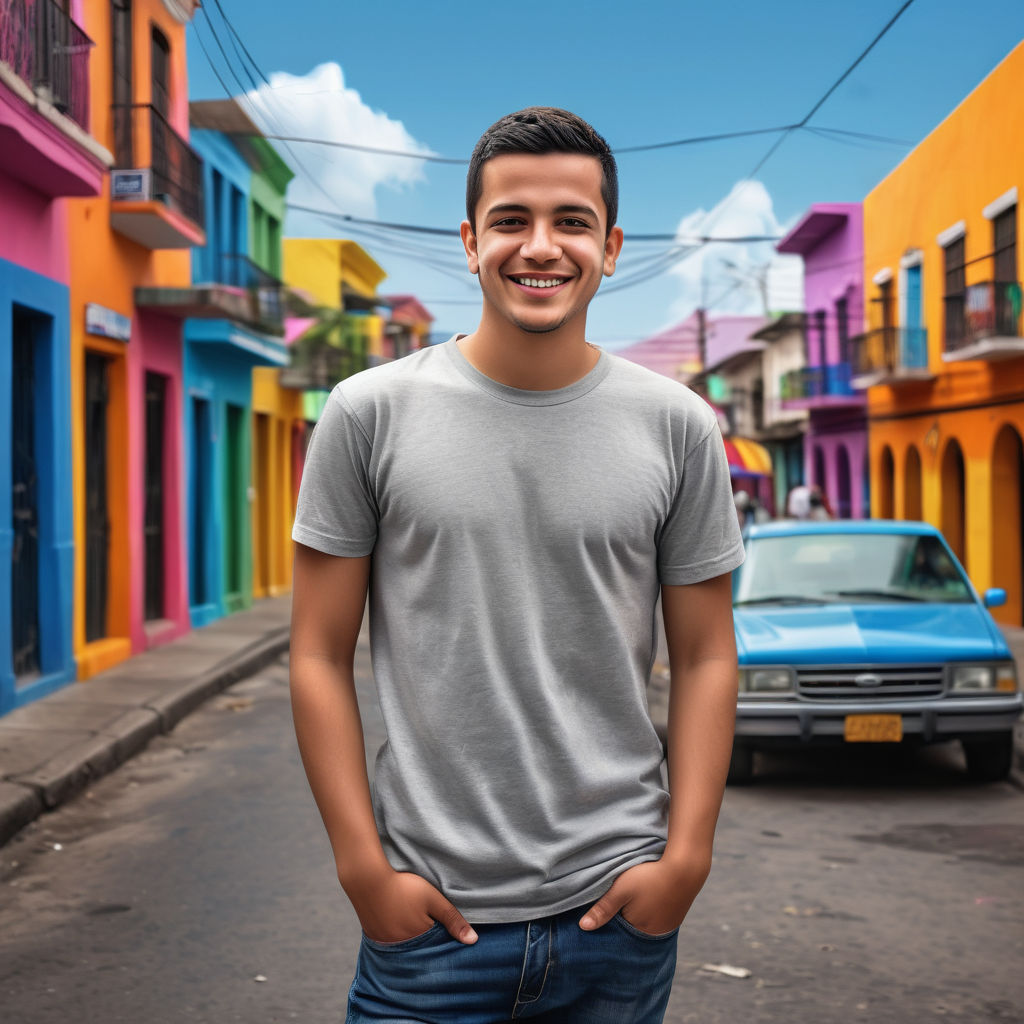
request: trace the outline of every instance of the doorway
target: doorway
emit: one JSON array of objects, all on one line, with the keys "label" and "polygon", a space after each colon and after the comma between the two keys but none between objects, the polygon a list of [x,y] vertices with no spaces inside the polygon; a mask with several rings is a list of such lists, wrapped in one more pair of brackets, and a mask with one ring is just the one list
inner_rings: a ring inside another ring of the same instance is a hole
[{"label": "doorway", "polygon": [[12,520],[11,615],[13,671],[17,682],[25,682],[39,674],[41,668],[39,610],[39,548],[38,459],[35,423],[35,391],[37,334],[45,325],[43,317],[15,305],[12,318],[13,366],[11,455],[12,489]]},{"label": "doorway", "polygon": [[108,493],[108,439],[109,359],[96,353],[87,352],[85,359],[85,454],[86,520],[85,617],[86,642],[92,642],[108,635],[109,563],[110,527]]}]

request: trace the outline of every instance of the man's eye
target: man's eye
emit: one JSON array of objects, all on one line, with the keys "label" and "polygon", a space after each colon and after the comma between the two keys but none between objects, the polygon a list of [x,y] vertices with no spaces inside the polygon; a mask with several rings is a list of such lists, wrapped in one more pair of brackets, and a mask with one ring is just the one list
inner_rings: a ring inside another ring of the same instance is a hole
[{"label": "man's eye", "polygon": [[501,227],[518,226],[524,223],[521,218],[511,217],[503,218],[497,221],[492,225],[495,227]]},{"label": "man's eye", "polygon": [[584,221],[578,218],[565,218],[560,222],[563,226],[571,228],[586,228],[590,226]]}]

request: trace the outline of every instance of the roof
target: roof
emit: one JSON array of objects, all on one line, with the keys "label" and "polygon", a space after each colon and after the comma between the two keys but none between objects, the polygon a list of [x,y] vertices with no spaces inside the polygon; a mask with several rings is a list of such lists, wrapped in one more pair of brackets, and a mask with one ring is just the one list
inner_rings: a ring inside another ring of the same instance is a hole
[{"label": "roof", "polygon": [[803,330],[805,314],[801,312],[787,312],[779,314],[773,321],[766,324],[759,330],[750,336],[755,339],[762,339],[769,342],[777,340],[785,334],[790,332]]},{"label": "roof", "polygon": [[842,226],[859,207],[860,203],[818,203],[811,206],[808,211],[775,247],[779,253],[807,254],[815,248],[829,235]]},{"label": "roof", "polygon": [[189,119],[191,127],[222,132],[229,135],[258,136],[263,134],[234,99],[215,100],[193,101],[189,103]]},{"label": "roof", "polygon": [[940,531],[929,523],[907,520],[854,519],[832,520],[805,520],[783,519],[760,524],[751,524],[746,531],[749,537],[765,537],[804,534],[891,534],[916,535],[925,534],[941,536]]},{"label": "roof", "polygon": [[414,295],[408,294],[382,296],[383,301],[391,305],[390,321],[409,324],[426,323],[432,323],[435,319]]}]

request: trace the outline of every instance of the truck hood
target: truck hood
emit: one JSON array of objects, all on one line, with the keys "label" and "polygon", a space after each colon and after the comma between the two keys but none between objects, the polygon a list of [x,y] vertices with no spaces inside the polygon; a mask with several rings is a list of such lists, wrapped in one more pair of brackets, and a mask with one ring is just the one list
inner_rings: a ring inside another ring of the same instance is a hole
[{"label": "truck hood", "polygon": [[987,611],[973,604],[884,604],[835,604],[792,607],[769,605],[734,609],[734,619],[740,664],[811,664],[934,663],[950,661],[1009,659],[1010,651]]}]

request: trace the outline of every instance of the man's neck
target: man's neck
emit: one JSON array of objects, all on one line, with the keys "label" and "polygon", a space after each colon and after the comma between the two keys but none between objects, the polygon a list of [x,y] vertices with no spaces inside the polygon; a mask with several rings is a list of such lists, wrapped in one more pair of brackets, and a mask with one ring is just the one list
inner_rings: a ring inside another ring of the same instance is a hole
[{"label": "man's neck", "polygon": [[482,321],[475,332],[459,339],[457,343],[463,356],[479,371],[496,382],[523,390],[556,390],[571,385],[591,371],[600,358],[600,350],[587,342],[583,331],[561,329],[543,333],[524,332],[510,325],[507,329],[494,330]]}]

